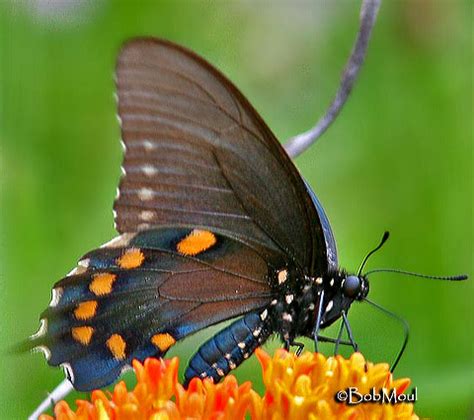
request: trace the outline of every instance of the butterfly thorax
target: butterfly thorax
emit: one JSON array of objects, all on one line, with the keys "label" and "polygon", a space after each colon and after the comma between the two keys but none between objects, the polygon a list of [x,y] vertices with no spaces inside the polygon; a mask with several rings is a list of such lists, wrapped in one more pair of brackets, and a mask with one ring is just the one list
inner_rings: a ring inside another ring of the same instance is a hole
[{"label": "butterfly thorax", "polygon": [[312,337],[320,306],[320,328],[326,328],[341,317],[343,312],[347,312],[354,301],[363,299],[368,294],[369,286],[367,279],[349,274],[343,270],[328,272],[324,276],[312,277],[303,275],[296,270],[287,269],[276,272],[276,296],[271,302],[269,311],[271,315],[273,330],[280,335],[283,342],[292,343],[296,337],[303,336]]}]

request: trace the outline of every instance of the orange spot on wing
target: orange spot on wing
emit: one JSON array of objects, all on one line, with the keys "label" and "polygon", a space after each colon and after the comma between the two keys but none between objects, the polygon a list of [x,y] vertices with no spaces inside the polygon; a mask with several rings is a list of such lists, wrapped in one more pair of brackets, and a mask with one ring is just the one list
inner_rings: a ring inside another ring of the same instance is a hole
[{"label": "orange spot on wing", "polygon": [[77,320],[86,320],[91,318],[94,317],[97,309],[98,304],[97,301],[86,301],[81,303],[80,303],[74,311],[74,314]]},{"label": "orange spot on wing", "polygon": [[176,343],[176,341],[170,334],[166,333],[160,333],[162,334],[157,334],[152,337],[151,341],[160,351],[164,352],[166,351],[172,346]]},{"label": "orange spot on wing", "polygon": [[117,276],[115,274],[107,273],[102,273],[94,276],[93,280],[89,286],[90,291],[94,293],[95,295],[100,296],[109,294],[112,290],[113,283],[115,282]]},{"label": "orange spot on wing", "polygon": [[210,248],[216,244],[217,240],[216,236],[211,232],[204,230],[195,229],[177,244],[177,248],[178,252],[184,255],[194,256]]},{"label": "orange spot on wing", "polygon": [[75,327],[71,329],[73,339],[79,342],[84,345],[88,345],[90,343],[94,330],[92,327],[88,326],[83,326],[81,327]]},{"label": "orange spot on wing", "polygon": [[140,249],[132,248],[126,251],[119,259],[118,257],[117,263],[121,268],[126,269],[131,269],[136,268],[141,266],[145,258],[144,254],[142,253]]},{"label": "orange spot on wing", "polygon": [[126,342],[124,340],[119,334],[113,334],[106,342],[106,344],[108,348],[115,358],[119,360],[123,360],[125,357]]}]

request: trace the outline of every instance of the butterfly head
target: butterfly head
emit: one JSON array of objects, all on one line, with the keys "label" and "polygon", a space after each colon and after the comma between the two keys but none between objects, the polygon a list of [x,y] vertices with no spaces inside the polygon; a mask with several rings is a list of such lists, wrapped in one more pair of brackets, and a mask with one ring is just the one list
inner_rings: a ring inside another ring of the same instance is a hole
[{"label": "butterfly head", "polygon": [[347,312],[351,304],[356,300],[361,301],[367,297],[369,290],[369,284],[367,274],[362,274],[363,269],[370,256],[382,247],[389,237],[389,233],[386,231],[377,247],[370,251],[364,258],[356,274],[349,274],[344,271],[340,271],[331,275],[330,280],[320,278],[320,285],[323,287],[317,293],[324,293],[324,298],[323,303],[325,306],[323,309],[324,313],[321,319],[321,326],[326,327],[342,316],[343,312]]},{"label": "butterfly head", "polygon": [[367,296],[369,289],[369,283],[367,278],[363,276],[351,275],[346,276],[341,283],[341,291],[345,298],[355,300],[361,300]]},{"label": "butterfly head", "polygon": [[328,326],[341,317],[343,310],[346,314],[353,302],[362,300],[368,295],[369,289],[369,283],[367,278],[362,275],[350,275],[344,272],[333,275],[328,279],[323,279],[322,288],[324,292],[321,322],[322,327]]}]

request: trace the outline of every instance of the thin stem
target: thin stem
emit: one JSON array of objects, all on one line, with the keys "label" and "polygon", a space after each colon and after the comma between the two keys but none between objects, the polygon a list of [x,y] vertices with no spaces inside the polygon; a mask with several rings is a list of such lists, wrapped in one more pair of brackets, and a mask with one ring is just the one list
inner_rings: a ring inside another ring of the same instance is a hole
[{"label": "thin stem", "polygon": [[367,49],[373,27],[375,23],[381,0],[362,0],[360,16],[360,24],[355,43],[341,78],[340,85],[335,97],[324,115],[319,120],[313,128],[289,139],[284,146],[289,156],[294,158],[303,152],[315,142],[327,129],[336,118],[347,100],[366,56]]},{"label": "thin stem", "polygon": [[73,386],[68,379],[64,379],[41,403],[35,410],[28,418],[28,420],[37,420],[41,414],[42,414],[51,407],[57,402],[63,399],[73,390]]}]

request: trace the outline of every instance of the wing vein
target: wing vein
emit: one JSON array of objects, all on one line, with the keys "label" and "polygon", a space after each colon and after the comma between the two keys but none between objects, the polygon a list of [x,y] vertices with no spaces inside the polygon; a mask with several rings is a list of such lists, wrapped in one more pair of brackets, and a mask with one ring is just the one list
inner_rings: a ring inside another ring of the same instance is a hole
[{"label": "wing vein", "polygon": [[140,211],[144,209],[154,210],[173,211],[183,213],[196,214],[216,216],[223,217],[239,219],[248,220],[252,220],[248,215],[244,214],[226,213],[210,211],[198,210],[193,210],[175,207],[155,206],[151,206],[141,205],[139,206],[125,203],[121,203],[116,206],[119,207],[138,208]]}]

